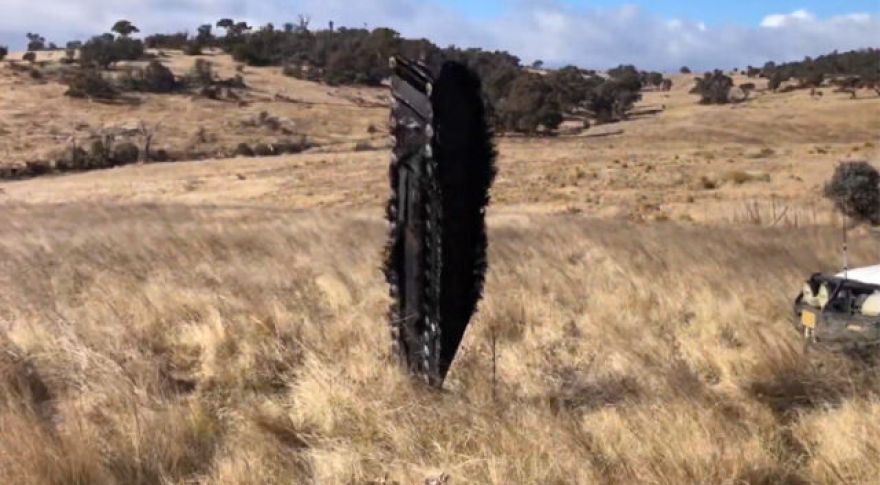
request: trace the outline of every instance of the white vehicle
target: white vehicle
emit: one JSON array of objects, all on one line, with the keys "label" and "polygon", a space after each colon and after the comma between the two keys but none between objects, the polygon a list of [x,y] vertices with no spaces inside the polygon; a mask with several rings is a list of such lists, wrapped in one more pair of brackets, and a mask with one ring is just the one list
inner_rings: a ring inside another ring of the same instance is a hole
[{"label": "white vehicle", "polygon": [[852,269],[833,275],[814,274],[805,283],[802,291],[795,300],[794,309],[794,325],[809,341],[839,348],[849,348],[866,346],[880,343],[880,265]]}]

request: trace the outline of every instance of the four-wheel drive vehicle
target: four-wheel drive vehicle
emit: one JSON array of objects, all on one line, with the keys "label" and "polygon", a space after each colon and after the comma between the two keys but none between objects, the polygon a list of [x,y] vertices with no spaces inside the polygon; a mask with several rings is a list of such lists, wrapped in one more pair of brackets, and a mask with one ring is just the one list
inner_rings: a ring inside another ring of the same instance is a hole
[{"label": "four-wheel drive vehicle", "polygon": [[856,348],[880,343],[880,265],[853,269],[834,275],[813,274],[807,281],[794,303],[794,325],[809,341],[835,348]]}]

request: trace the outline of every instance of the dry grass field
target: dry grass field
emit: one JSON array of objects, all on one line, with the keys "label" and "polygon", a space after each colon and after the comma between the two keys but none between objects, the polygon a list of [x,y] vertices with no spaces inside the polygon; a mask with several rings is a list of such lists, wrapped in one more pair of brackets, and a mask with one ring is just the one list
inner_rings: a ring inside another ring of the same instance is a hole
[{"label": "dry grass field", "polygon": [[[255,483],[410,484],[447,474],[451,484],[650,483],[875,483],[880,473],[880,372],[878,359],[806,351],[790,324],[790,302],[806,274],[839,267],[839,228],[819,189],[841,158],[879,159],[880,99],[866,93],[855,101],[829,91],[820,101],[805,93],[763,94],[737,106],[699,107],[681,77],[671,93],[647,93],[643,107],[666,105],[663,112],[561,138],[499,139],[500,172],[490,213],[490,266],[486,295],[442,393],[415,386],[391,362],[385,313],[389,300],[380,269],[387,151],[352,151],[359,138],[377,137],[375,148],[382,148],[385,112],[356,99],[382,100],[382,90],[333,89],[280,77],[278,70],[247,68],[245,78],[267,101],[243,106],[183,96],[147,97],[136,107],[95,104],[62,98],[63,87],[13,77],[0,66],[0,151],[11,159],[36,156],[38,140],[70,137],[79,119],[86,132],[139,119],[164,120],[158,142],[173,146],[201,128],[216,135],[211,150],[259,134],[236,129],[231,122],[266,110],[323,145],[301,155],[152,164],[0,183],[0,484]],[[880,252],[880,235],[865,229],[851,232],[851,262],[875,263]],[[331,105],[268,101],[279,92]],[[189,59],[173,57],[175,69],[187,69]],[[215,55],[218,66],[234,70],[230,62]]]}]

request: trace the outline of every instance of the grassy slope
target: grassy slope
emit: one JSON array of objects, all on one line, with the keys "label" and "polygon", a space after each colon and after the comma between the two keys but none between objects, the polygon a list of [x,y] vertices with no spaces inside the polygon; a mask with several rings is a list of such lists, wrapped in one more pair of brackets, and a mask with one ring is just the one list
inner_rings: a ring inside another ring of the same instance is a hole
[{"label": "grassy slope", "polygon": [[[628,121],[620,137],[502,141],[501,176],[490,213],[491,267],[486,296],[443,394],[413,387],[389,361],[385,309],[389,301],[380,271],[385,154],[380,151],[153,165],[0,184],[0,483],[416,483],[446,471],[456,483],[687,483],[872,482],[880,471],[876,461],[880,392],[875,363],[819,353],[805,354],[789,323],[790,300],[805,274],[837,267],[836,228],[784,221],[776,226],[734,224],[745,201],[758,200],[767,211],[769,193],[809,215],[810,195],[840,157],[866,153],[879,122],[868,110],[879,101],[809,100],[804,93],[768,96],[742,107],[698,107],[682,85],[673,94],[651,94],[645,103],[669,103],[662,116]],[[717,190],[693,189],[690,184],[701,176],[719,177],[730,170],[771,172],[771,182],[723,183]],[[662,214],[712,220],[713,225],[595,217],[616,214],[634,216],[657,204]],[[856,230],[851,245],[854,264],[875,262],[878,244],[875,235]],[[497,379],[493,398],[491,344],[497,338]],[[748,151],[771,146],[773,155],[752,159]],[[808,154],[819,143],[829,148],[827,154]]]},{"label": "grassy slope", "polygon": [[[384,310],[388,300],[378,267],[383,230],[375,214],[307,213],[174,207],[76,205],[65,207],[9,207],[0,218],[0,316],[4,331],[0,361],[0,481],[7,483],[148,483],[194,479],[228,483],[362,483],[387,476],[408,484],[445,470],[459,483],[694,482],[805,480],[832,483],[842,479],[866,482],[877,476],[876,450],[879,384],[872,366],[840,356],[802,355],[799,340],[789,325],[789,297],[803,273],[835,265],[834,232],[820,229],[697,228],[674,224],[627,225],[577,216],[501,215],[491,218],[491,270],[486,299],[443,394],[413,388],[388,360]],[[876,241],[861,236],[853,246],[857,260],[866,261],[876,252]],[[497,396],[491,397],[491,334],[498,337]]]}]

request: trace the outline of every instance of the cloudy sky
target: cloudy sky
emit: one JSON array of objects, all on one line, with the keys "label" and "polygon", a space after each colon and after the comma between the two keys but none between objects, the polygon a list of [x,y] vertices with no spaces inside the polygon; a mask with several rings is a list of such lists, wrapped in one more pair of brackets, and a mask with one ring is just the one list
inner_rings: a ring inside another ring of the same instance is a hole
[{"label": "cloudy sky", "polygon": [[672,70],[684,64],[696,69],[758,65],[767,60],[795,60],[831,51],[880,46],[880,0],[819,1],[815,0],[739,0],[730,2],[638,0],[624,2],[609,0],[169,0],[0,0],[0,43],[19,50],[25,43],[24,33],[34,31],[61,45],[69,40],[107,31],[116,19],[129,18],[145,32],[195,31],[195,26],[225,17],[247,20],[254,25],[273,22],[278,26],[302,13],[311,17],[313,26],[325,26],[331,19],[339,26],[389,26],[409,37],[427,37],[441,45],[474,46],[512,51],[527,63],[539,58],[552,66],[570,63],[592,68],[605,68],[622,63],[633,63],[643,68]]}]

